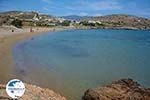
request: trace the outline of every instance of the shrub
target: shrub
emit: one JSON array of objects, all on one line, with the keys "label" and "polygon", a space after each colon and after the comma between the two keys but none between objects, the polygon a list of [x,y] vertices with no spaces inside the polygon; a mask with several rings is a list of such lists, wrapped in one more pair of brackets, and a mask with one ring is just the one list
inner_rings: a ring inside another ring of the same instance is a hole
[{"label": "shrub", "polygon": [[64,26],[70,26],[71,21],[66,20],[61,23],[63,27]]},{"label": "shrub", "polygon": [[18,19],[16,19],[12,21],[11,24],[17,27],[17,28],[21,28],[22,26],[22,21]]},{"label": "shrub", "polygon": [[88,22],[89,21],[83,21],[79,23],[82,25],[87,26],[89,25]]}]

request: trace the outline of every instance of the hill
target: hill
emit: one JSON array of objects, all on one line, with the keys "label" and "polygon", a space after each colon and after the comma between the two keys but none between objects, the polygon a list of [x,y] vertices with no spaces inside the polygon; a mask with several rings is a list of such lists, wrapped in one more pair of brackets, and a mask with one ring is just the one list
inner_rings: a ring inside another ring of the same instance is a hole
[{"label": "hill", "polygon": [[0,15],[0,25],[6,24],[7,25],[11,25],[13,20],[17,19],[22,21],[23,26],[52,26],[59,26],[63,25],[62,23],[66,20],[70,20],[68,23],[69,27],[71,25],[80,28],[95,28],[116,29],[150,29],[150,19],[146,18],[139,17],[131,15],[123,14],[115,14],[104,16],[98,16],[94,17],[90,16],[80,16],[74,15],[58,17],[55,17],[51,15],[41,14],[36,12],[30,11],[32,12],[14,11],[11,11],[7,12],[1,12]]},{"label": "hill", "polygon": [[56,17],[49,15],[43,14],[39,14],[41,13],[31,11],[31,12],[16,11],[9,11],[7,12],[1,12],[0,15],[0,25],[6,24],[7,25],[11,25],[14,20],[17,19],[22,21],[23,25],[28,26],[32,26],[36,24],[39,25],[44,24],[44,25],[51,21],[56,20]]},{"label": "hill", "polygon": [[139,17],[130,15],[122,14],[115,14],[111,15],[103,16],[88,18],[87,18],[82,21],[90,21],[88,20],[93,21],[100,21],[102,24],[102,26],[110,28],[110,27],[115,28],[126,28],[124,27],[128,28],[132,28],[143,29],[150,29],[150,19]]}]

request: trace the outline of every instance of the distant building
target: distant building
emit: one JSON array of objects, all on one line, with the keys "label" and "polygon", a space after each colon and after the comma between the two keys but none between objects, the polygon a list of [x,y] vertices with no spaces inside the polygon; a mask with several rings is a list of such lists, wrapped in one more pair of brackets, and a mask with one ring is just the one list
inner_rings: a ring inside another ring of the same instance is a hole
[{"label": "distant building", "polygon": [[93,23],[94,24],[99,23],[97,24],[102,24],[102,22],[100,21],[89,20],[88,23]]},{"label": "distant building", "polygon": [[138,21],[139,22],[141,22],[140,18]]},{"label": "distant building", "polygon": [[75,21],[76,24],[79,24],[81,22],[79,21]]},{"label": "distant building", "polygon": [[79,24],[81,22],[76,20],[71,20],[71,23]]},{"label": "distant building", "polygon": [[49,23],[46,25],[51,26],[56,26],[56,23]]},{"label": "distant building", "polygon": [[33,18],[33,20],[38,21],[39,21],[38,14],[35,14]]},{"label": "distant building", "polygon": [[64,22],[66,20],[63,18],[56,18],[56,20],[60,23]]}]

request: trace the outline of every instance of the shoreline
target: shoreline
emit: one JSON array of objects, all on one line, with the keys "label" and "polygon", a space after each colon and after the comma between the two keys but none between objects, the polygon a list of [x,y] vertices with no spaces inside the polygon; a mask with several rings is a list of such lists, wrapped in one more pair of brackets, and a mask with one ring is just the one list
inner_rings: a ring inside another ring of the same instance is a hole
[{"label": "shoreline", "polygon": [[14,66],[15,66],[13,62],[13,60],[12,49],[15,44],[19,42],[27,39],[31,39],[34,36],[36,36],[44,34],[48,32],[52,32],[59,31],[67,29],[63,27],[61,28],[57,27],[51,28],[47,28],[43,27],[42,29],[40,26],[40,29],[35,31],[36,32],[29,32],[15,33],[11,32],[14,34],[5,35],[1,37],[0,38],[0,69],[2,72],[0,73],[1,79],[0,84],[4,84],[11,79],[17,78],[18,77],[13,74],[14,70]]}]

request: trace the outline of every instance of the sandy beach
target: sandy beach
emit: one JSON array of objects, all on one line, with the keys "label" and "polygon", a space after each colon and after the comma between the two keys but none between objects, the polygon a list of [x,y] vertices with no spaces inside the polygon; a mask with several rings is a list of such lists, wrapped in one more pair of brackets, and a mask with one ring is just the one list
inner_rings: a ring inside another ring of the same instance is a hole
[{"label": "sandy beach", "polygon": [[[54,27],[56,28],[36,27],[32,28],[34,32],[30,32],[30,27],[26,27],[21,29],[19,29],[12,27],[6,26],[4,27],[0,27],[0,71],[1,71],[0,73],[1,79],[0,83],[5,83],[9,80],[13,78],[17,78],[18,77],[13,74],[14,69],[13,68],[14,64],[13,66],[12,50],[12,47],[18,42],[23,40],[32,38],[32,36],[35,36],[43,34],[50,31],[54,31],[63,30],[63,28],[58,28]],[[12,30],[13,28],[14,32],[12,32]]]}]

